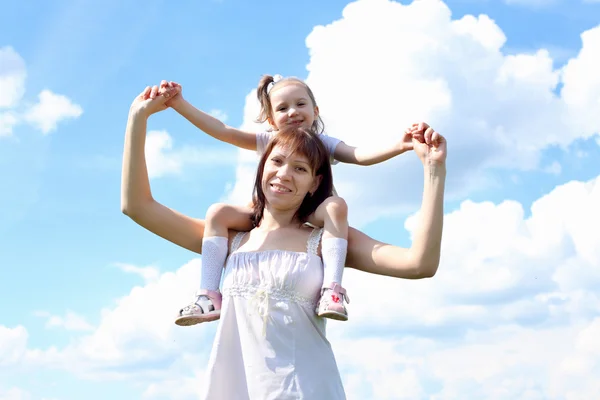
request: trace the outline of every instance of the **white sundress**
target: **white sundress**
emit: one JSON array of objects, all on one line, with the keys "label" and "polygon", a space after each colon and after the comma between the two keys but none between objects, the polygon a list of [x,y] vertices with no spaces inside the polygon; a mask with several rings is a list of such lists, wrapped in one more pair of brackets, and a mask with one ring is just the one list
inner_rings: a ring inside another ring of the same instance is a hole
[{"label": "white sundress", "polygon": [[318,399],[339,400],[346,399],[342,383],[333,352],[325,334],[325,320],[316,316],[315,309],[323,279],[323,268],[322,261],[317,252],[323,229],[314,229],[309,236],[306,252],[278,250],[252,251],[237,251],[245,233],[238,233],[232,242],[231,252],[227,260],[223,282],[223,299],[221,315],[208,367],[207,380],[203,398],[213,400],[257,400]]}]

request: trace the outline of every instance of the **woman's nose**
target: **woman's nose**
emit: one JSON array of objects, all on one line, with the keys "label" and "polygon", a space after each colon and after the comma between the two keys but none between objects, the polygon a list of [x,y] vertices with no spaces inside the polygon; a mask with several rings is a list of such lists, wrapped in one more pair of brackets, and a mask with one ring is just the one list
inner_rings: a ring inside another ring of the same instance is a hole
[{"label": "woman's nose", "polygon": [[277,172],[277,177],[282,178],[289,176],[289,166],[288,164],[285,164],[281,165]]}]

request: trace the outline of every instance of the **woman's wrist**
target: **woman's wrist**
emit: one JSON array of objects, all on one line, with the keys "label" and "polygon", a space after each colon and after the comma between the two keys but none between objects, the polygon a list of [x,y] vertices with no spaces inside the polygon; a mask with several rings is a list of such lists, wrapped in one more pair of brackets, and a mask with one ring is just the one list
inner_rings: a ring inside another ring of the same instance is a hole
[{"label": "woman's wrist", "polygon": [[147,113],[147,111],[142,108],[132,105],[129,112],[129,117],[132,121],[134,120],[136,121],[147,120],[149,116]]},{"label": "woman's wrist", "polygon": [[429,161],[424,164],[424,169],[427,174],[431,176],[438,176],[442,178],[446,177],[446,163],[444,162],[439,162]]}]

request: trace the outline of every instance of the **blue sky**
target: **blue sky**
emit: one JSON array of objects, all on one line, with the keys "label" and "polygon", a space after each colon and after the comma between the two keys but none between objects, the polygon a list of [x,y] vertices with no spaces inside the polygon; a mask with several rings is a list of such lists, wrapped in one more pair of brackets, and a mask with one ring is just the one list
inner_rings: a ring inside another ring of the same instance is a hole
[{"label": "blue sky", "polygon": [[[443,260],[434,280],[407,283],[348,271],[345,282],[353,300],[347,325],[331,323],[328,329],[350,398],[490,398],[584,398],[600,389],[589,377],[600,370],[600,293],[600,238],[598,234],[600,190],[600,78],[600,3],[596,1],[487,0],[392,2],[386,0],[278,2],[206,1],[173,4],[162,1],[97,3],[63,0],[50,3],[3,2],[0,31],[0,289],[4,301],[0,305],[0,399],[193,399],[199,390],[216,324],[185,329],[172,325],[172,315],[194,290],[201,260],[145,231],[119,213],[120,167],[127,111],[134,96],[146,86],[166,79],[181,82],[187,100],[231,124],[251,128],[256,109],[252,91],[263,73],[301,76],[313,88],[329,133],[357,146],[391,142],[412,121],[425,119],[448,137],[450,149]],[[200,216],[215,201],[245,202],[250,195],[248,176],[253,176],[254,156],[218,142],[199,131],[170,109],[150,119],[148,147],[153,193],[160,202],[190,215]],[[351,222],[375,238],[408,247],[421,195],[422,174],[415,156],[408,154],[371,168],[335,165],[336,186],[349,203]]]}]

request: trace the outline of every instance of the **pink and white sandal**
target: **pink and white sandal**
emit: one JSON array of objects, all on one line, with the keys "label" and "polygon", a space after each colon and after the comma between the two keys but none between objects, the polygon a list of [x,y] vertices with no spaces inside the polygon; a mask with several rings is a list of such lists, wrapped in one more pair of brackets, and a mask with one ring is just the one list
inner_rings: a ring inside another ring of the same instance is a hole
[{"label": "pink and white sandal", "polygon": [[204,322],[214,321],[220,318],[222,299],[221,292],[201,289],[196,294],[193,301],[179,311],[179,314],[175,321],[176,324],[182,326],[189,326]]},{"label": "pink and white sandal", "polygon": [[316,312],[319,317],[328,318],[343,321],[348,321],[348,314],[344,302],[345,300],[348,304],[350,301],[345,289],[336,283],[332,283],[329,288],[326,287],[322,289],[321,295]]}]

